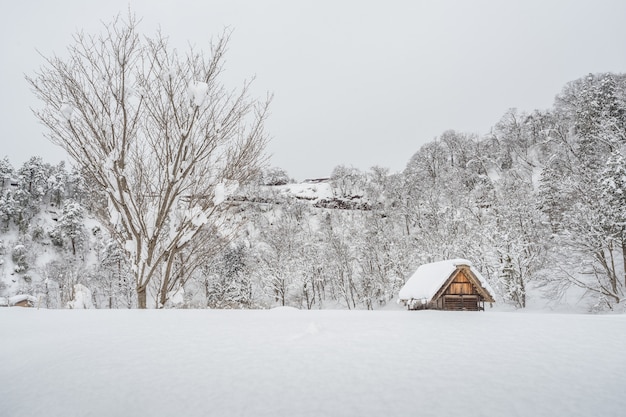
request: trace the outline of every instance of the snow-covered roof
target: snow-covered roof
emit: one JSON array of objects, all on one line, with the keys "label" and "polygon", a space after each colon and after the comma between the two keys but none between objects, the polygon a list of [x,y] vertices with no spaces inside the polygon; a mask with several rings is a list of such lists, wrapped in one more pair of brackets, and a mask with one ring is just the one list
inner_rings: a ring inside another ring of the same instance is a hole
[{"label": "snow-covered roof", "polygon": [[419,267],[402,288],[399,293],[399,300],[422,299],[429,303],[440,289],[456,270],[458,266],[467,266],[475,277],[479,280],[482,287],[493,297],[494,293],[484,277],[474,268],[469,260],[463,259],[452,259],[423,265]]}]

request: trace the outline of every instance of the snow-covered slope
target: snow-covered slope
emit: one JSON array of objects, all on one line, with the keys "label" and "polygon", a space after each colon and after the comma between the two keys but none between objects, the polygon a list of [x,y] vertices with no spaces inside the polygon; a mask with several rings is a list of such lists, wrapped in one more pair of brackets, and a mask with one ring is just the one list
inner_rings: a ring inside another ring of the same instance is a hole
[{"label": "snow-covered slope", "polygon": [[0,378],[0,415],[13,416],[237,416],[531,416],[623,416],[626,409],[626,398],[623,394],[626,368],[623,352],[626,341],[626,315],[564,315],[550,314],[377,311],[300,311],[290,308],[261,311],[165,310],[158,311],[120,310],[47,310],[0,308]]}]

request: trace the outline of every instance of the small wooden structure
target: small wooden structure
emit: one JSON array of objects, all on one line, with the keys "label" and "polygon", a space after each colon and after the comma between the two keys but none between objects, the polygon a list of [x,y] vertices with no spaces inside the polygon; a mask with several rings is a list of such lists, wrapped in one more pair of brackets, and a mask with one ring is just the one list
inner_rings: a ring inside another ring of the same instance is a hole
[{"label": "small wooden structure", "polygon": [[470,261],[463,259],[454,259],[422,265],[417,270],[409,279],[399,293],[399,302],[403,303],[409,310],[432,309],[440,310],[473,311],[484,310],[485,301],[491,303],[495,302],[493,290],[482,276],[472,265]]},{"label": "small wooden structure", "polygon": [[17,295],[0,300],[0,306],[13,307],[34,307],[37,303],[37,298],[33,296],[25,294]]}]

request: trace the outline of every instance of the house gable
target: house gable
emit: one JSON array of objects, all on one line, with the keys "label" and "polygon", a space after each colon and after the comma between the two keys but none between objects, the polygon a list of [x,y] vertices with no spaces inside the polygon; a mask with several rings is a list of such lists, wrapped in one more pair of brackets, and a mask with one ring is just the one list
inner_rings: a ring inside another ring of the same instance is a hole
[{"label": "house gable", "polygon": [[483,300],[489,302],[495,302],[491,294],[483,286],[481,282],[472,271],[470,265],[457,265],[457,269],[452,274],[441,288],[432,299],[435,300],[446,295],[474,295],[482,297]]}]

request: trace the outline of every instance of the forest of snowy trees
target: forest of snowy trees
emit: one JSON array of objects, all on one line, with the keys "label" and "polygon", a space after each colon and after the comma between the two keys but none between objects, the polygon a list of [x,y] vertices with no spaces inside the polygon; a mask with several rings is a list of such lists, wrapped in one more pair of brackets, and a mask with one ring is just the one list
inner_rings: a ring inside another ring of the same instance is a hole
[{"label": "forest of snowy trees", "polygon": [[[393,172],[377,166],[365,171],[338,165],[327,179],[295,185],[281,168],[265,169],[252,185],[243,186],[225,202],[230,217],[244,221],[232,241],[217,252],[207,251],[190,277],[168,293],[166,307],[207,308],[262,308],[281,304],[308,309],[330,308],[377,309],[392,301],[410,274],[422,263],[451,258],[469,258],[497,291],[498,301],[521,309],[540,299],[553,306],[572,303],[591,311],[622,309],[626,287],[626,74],[591,74],[567,84],[557,96],[552,109],[528,113],[509,109],[485,137],[448,130],[410,156],[403,172]],[[0,162],[0,297],[26,293],[37,298],[41,307],[60,308],[82,306],[101,308],[130,308],[138,305],[129,253],[114,242],[105,226],[96,221],[94,213],[106,206],[106,198],[80,172],[61,163],[54,166],[35,156],[17,169],[6,158]],[[157,297],[160,288],[148,287],[148,307],[164,306]],[[309,190],[308,194],[295,192],[296,186]]]}]

